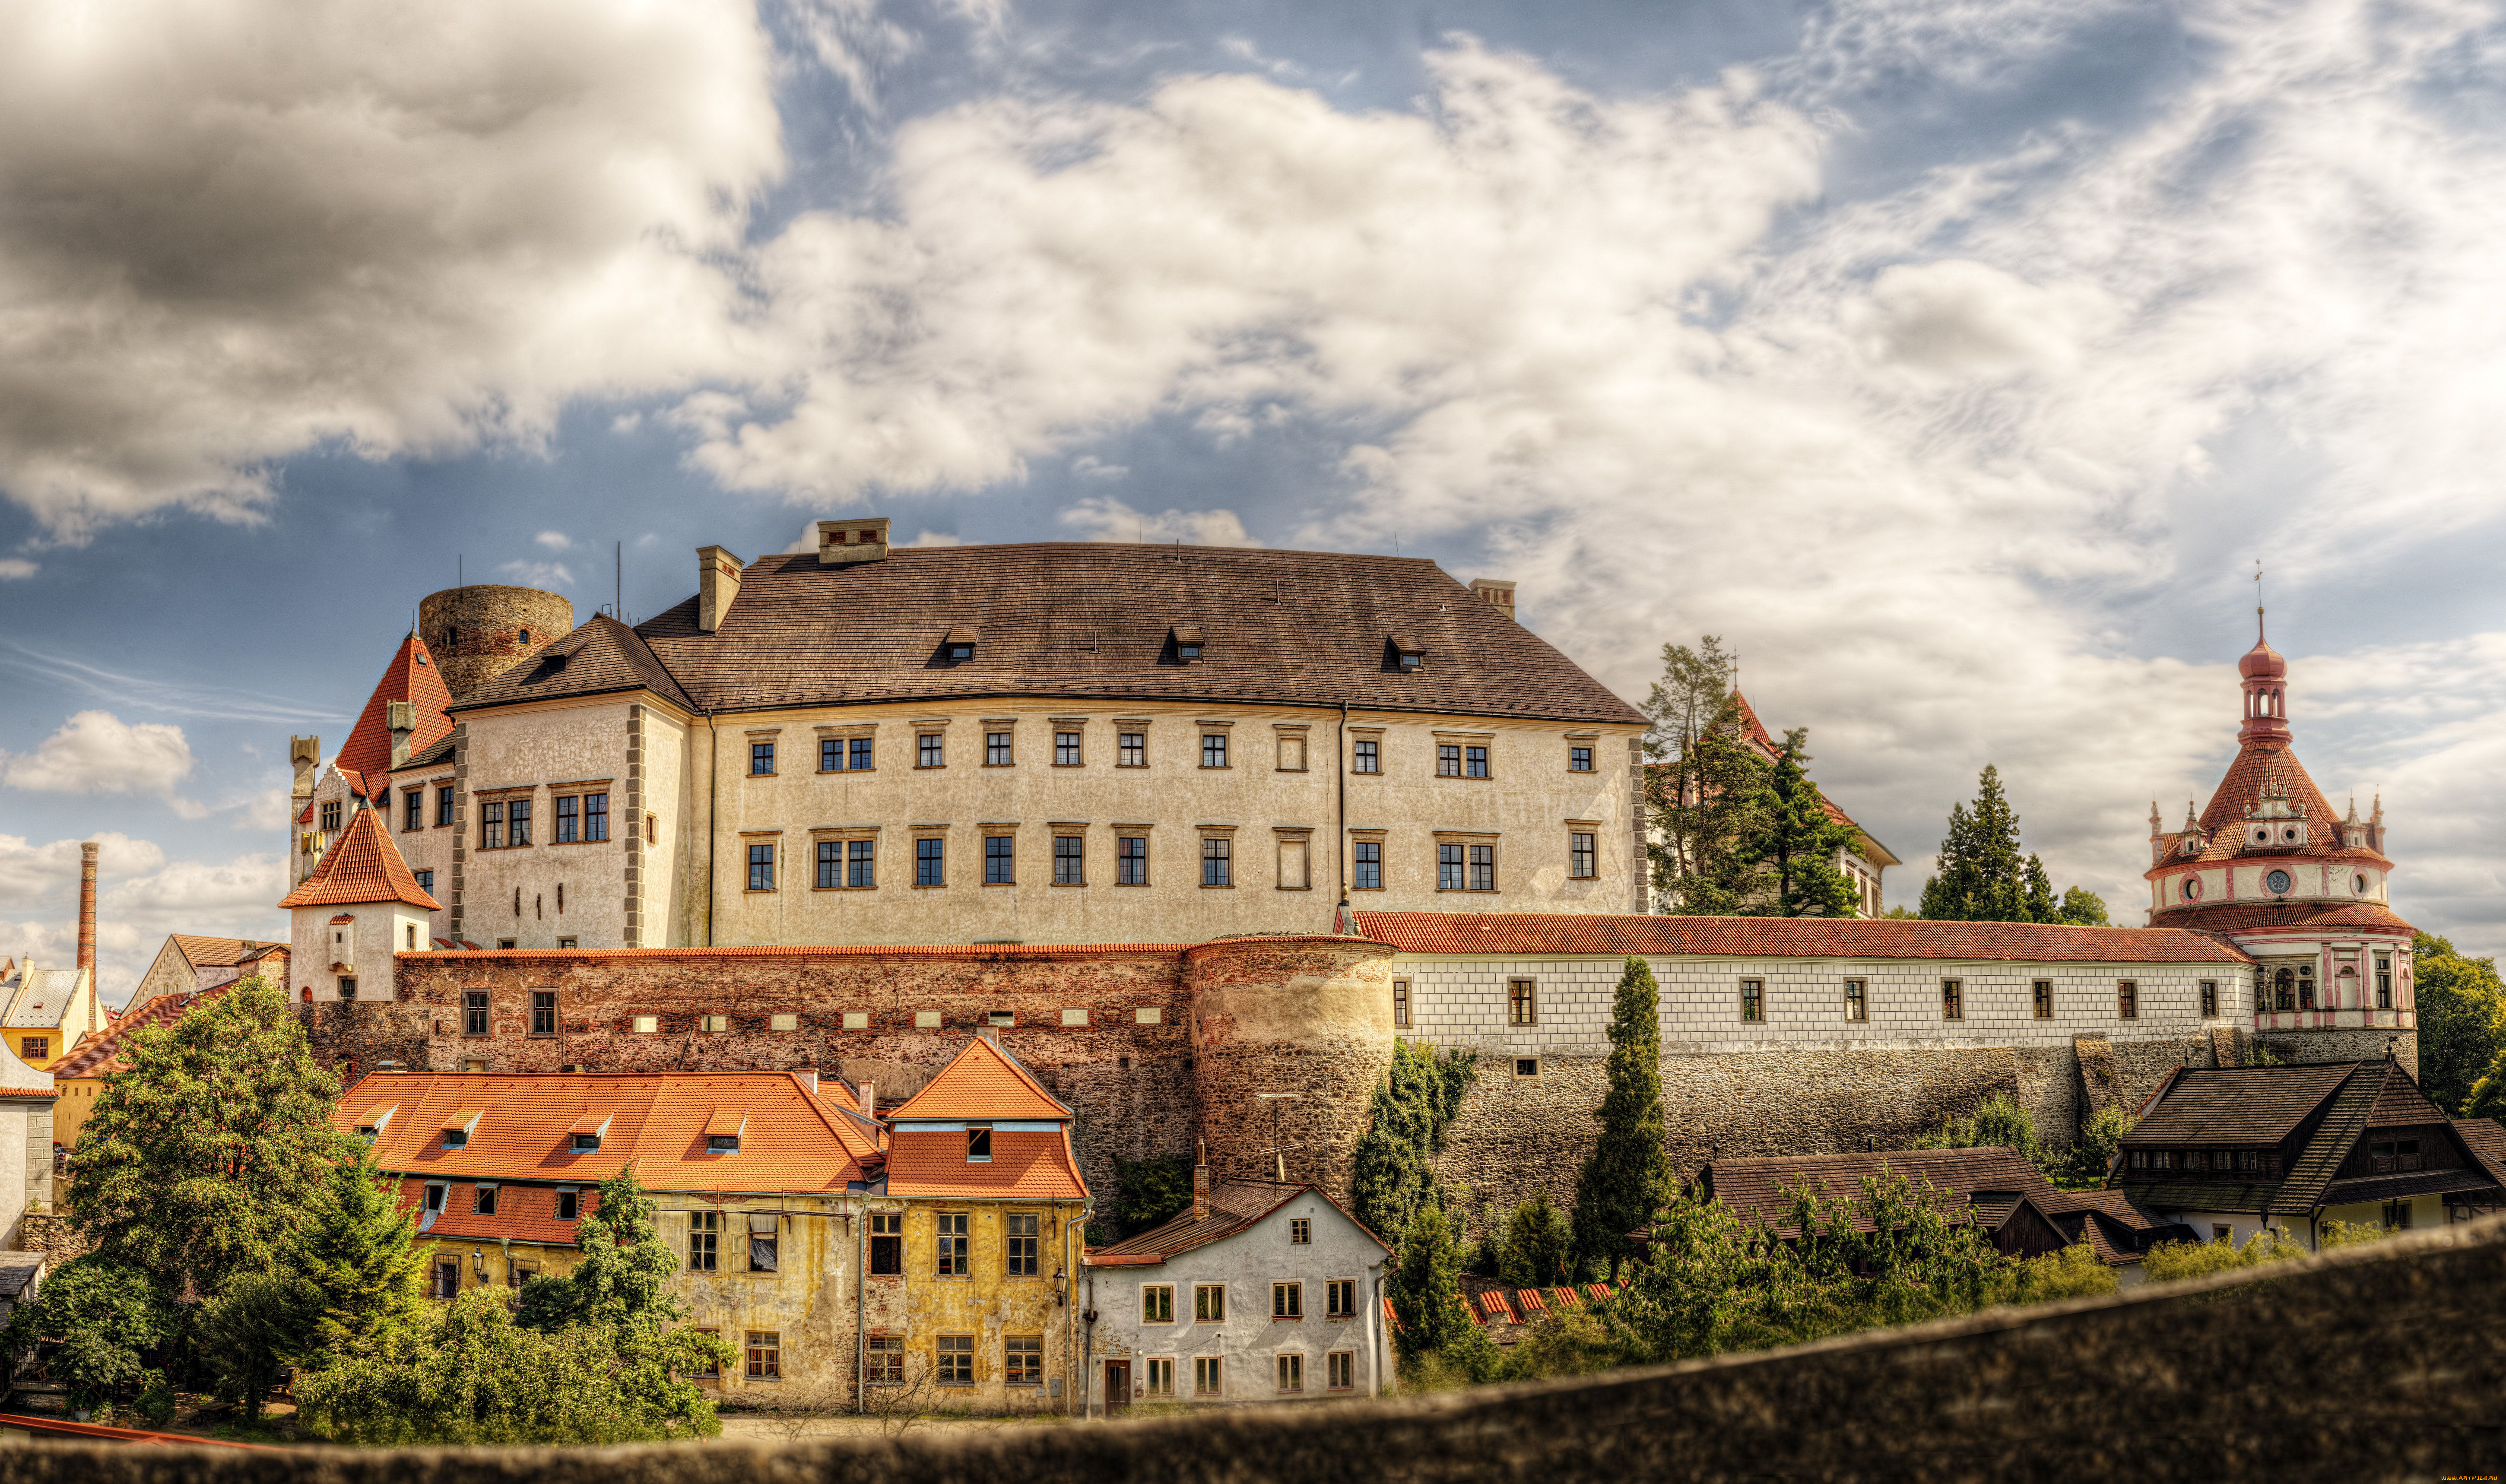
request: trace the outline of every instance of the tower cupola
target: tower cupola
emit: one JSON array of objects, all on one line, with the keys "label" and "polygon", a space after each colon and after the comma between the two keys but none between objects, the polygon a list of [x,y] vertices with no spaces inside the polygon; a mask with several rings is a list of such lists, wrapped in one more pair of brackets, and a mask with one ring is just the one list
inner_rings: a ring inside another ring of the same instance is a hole
[{"label": "tower cupola", "polygon": [[2269,646],[2263,630],[2263,608],[2257,607],[2257,644],[2238,661],[2245,705],[2239,740],[2252,741],[2268,738],[2286,739],[2289,734],[2285,705],[2286,660]]}]

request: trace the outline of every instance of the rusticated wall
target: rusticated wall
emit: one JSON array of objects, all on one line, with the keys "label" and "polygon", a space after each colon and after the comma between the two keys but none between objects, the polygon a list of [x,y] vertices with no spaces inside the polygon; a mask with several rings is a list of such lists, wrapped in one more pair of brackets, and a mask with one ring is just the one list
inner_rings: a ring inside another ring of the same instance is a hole
[{"label": "rusticated wall", "polygon": [[1291,1180],[1314,1181],[1345,1199],[1355,1146],[1368,1126],[1373,1093],[1390,1064],[1394,1042],[1386,967],[1393,950],[1380,944],[1345,938],[1246,936],[1214,940],[1186,951],[1194,1008],[1194,1085],[1200,1138],[1206,1142],[1214,1179],[1267,1179],[1283,1166]]}]

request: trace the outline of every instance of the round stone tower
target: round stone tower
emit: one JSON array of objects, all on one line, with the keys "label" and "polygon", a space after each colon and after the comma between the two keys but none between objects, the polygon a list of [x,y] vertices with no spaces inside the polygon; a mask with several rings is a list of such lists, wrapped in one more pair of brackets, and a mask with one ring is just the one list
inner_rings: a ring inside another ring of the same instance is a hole
[{"label": "round stone tower", "polygon": [[1388,965],[1394,951],[1389,945],[1349,936],[1250,936],[1200,943],[1186,951],[1187,982],[1192,997],[1197,1119],[1214,1179],[1271,1180],[1283,1165],[1288,1181],[1315,1183],[1342,1201],[1348,1198],[1355,1146],[1367,1129],[1373,1094],[1391,1063],[1394,1045]]},{"label": "round stone tower", "polygon": [[570,602],[557,594],[519,586],[474,584],[442,590],[426,596],[419,605],[419,631],[445,682],[456,700],[474,692],[512,666],[571,631],[575,619]]}]

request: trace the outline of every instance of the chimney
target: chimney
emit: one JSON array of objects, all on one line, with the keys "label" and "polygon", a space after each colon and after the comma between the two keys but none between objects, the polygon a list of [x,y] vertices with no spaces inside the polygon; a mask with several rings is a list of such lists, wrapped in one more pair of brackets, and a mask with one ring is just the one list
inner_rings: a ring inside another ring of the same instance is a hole
[{"label": "chimney", "polygon": [[797,1069],[794,1074],[808,1089],[813,1096],[817,1091],[819,1083],[818,1073],[814,1067]]},{"label": "chimney", "polygon": [[890,521],[883,516],[847,520],[821,520],[816,523],[818,542],[818,561],[823,566],[848,565],[883,560],[887,552]]},{"label": "chimney", "polygon": [[874,1085],[866,1081],[860,1085],[860,1108],[864,1116],[874,1119],[877,1117],[877,1099]]},{"label": "chimney", "polygon": [[416,726],[416,708],[412,701],[389,701],[386,707],[386,727],[390,737],[390,767],[397,768],[406,764],[410,757],[411,737]]},{"label": "chimney", "polygon": [[1198,1143],[1193,1181],[1193,1217],[1196,1223],[1208,1219],[1209,1204],[1209,1183],[1205,1140]]},{"label": "chimney", "polygon": [[1511,619],[1516,615],[1516,582],[1484,578],[1471,581],[1470,590],[1484,602],[1499,611]]},{"label": "chimney", "polygon": [[698,548],[699,583],[698,625],[701,632],[714,633],[736,599],[745,564],[726,548],[718,546]]},{"label": "chimney", "polygon": [[290,750],[294,772],[293,798],[297,800],[300,812],[304,801],[311,797],[319,765],[320,754],[318,736],[291,736]]},{"label": "chimney", "polygon": [[92,987],[96,957],[96,901],[98,843],[91,841],[82,843],[80,904],[77,967],[88,972]]}]

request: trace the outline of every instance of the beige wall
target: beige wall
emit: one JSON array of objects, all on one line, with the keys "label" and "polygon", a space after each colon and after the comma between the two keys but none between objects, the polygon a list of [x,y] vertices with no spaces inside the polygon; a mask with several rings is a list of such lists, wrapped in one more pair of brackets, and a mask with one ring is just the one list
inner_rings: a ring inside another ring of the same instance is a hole
[{"label": "beige wall", "polygon": [[[463,937],[486,947],[555,948],[568,936],[585,948],[623,946],[625,924],[624,807],[626,782],[627,696],[519,707],[484,721],[468,717],[463,835],[469,847],[461,875]],[[606,792],[609,804],[609,839],[600,842],[555,843],[558,796]],[[483,805],[521,800],[531,802],[531,845],[482,850]]]},{"label": "beige wall", "polygon": [[[412,948],[425,949],[430,914],[403,902],[385,902],[349,905],[302,906],[292,909],[289,972],[292,1000],[335,1001],[340,999],[338,963],[348,963],[357,981],[356,1000],[388,1002],[394,998],[393,955]],[[333,935],[344,929],[351,935],[347,944],[335,944]],[[349,924],[334,924],[334,917],[350,917]],[[339,950],[343,946],[349,955],[342,960]]]},{"label": "beige wall", "polygon": [[[449,935],[449,913],[455,830],[448,825],[437,826],[436,789],[453,782],[453,766],[448,760],[432,768],[403,770],[393,776],[392,801],[384,819],[389,835],[413,872],[431,872],[431,894],[447,908],[430,916],[427,936],[432,937]],[[419,829],[405,830],[404,793],[412,787],[423,791]]]}]

